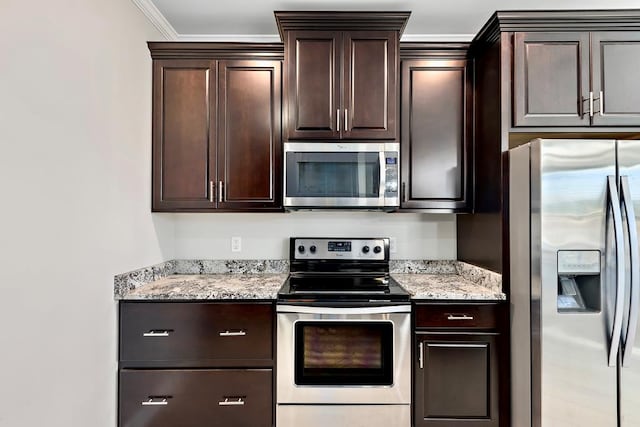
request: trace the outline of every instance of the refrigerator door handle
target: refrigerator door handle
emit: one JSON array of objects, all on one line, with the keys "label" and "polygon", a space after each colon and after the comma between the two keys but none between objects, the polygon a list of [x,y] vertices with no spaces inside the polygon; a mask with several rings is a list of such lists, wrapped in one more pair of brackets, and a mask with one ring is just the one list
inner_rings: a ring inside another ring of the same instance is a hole
[{"label": "refrigerator door handle", "polygon": [[617,180],[615,176],[608,176],[608,203],[610,203],[612,209],[615,239],[616,253],[616,299],[615,297],[613,324],[609,350],[608,366],[616,366],[617,357],[620,344],[622,328],[624,303],[625,269],[624,262],[621,262],[624,255],[624,241],[622,220],[621,207],[617,189]]},{"label": "refrigerator door handle", "polygon": [[622,366],[625,367],[629,365],[637,331],[639,310],[640,306],[640,299],[638,295],[640,291],[640,258],[638,244],[638,236],[633,203],[630,190],[629,181],[627,176],[621,176],[621,200],[625,210],[626,221],[629,240],[630,258],[631,263],[630,268],[631,281],[630,294],[630,305],[627,330],[623,342],[623,349]]}]

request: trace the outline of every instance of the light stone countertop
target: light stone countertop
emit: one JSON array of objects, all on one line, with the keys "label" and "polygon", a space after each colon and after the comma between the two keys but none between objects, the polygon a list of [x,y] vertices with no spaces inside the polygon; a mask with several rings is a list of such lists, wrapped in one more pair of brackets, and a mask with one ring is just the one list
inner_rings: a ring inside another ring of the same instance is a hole
[{"label": "light stone countertop", "polygon": [[[229,300],[252,299],[268,300],[276,299],[278,291],[288,276],[288,262],[284,260],[250,260],[246,261],[234,260],[173,260],[167,262],[115,276],[114,281],[114,295],[116,300],[209,300],[218,299]],[[460,261],[435,261],[391,260],[391,275],[411,294],[413,299],[450,300],[503,300],[507,297],[501,290],[501,275]]]},{"label": "light stone countertop", "polygon": [[180,274],[168,276],[136,288],[119,298],[125,300],[147,300],[151,299],[164,300],[185,300],[238,299],[276,299],[278,291],[286,279],[288,274],[267,274],[219,274],[197,275],[184,275]]},{"label": "light stone countertop", "polygon": [[479,285],[465,278],[458,274],[392,274],[393,278],[411,294],[412,299],[449,300],[502,300],[506,299],[505,294],[499,289],[493,289]]}]

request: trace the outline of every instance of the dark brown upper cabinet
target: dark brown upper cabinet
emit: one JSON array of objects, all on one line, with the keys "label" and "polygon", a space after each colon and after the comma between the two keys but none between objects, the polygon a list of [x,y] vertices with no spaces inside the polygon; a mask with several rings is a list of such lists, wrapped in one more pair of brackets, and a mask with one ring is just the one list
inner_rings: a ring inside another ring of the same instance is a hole
[{"label": "dark brown upper cabinet", "polygon": [[249,47],[242,44],[178,43],[149,43],[153,58],[153,150],[152,211],[246,211],[279,210],[282,204],[281,187],[281,65],[282,48],[266,46],[264,52],[248,51]]},{"label": "dark brown upper cabinet", "polygon": [[[621,10],[561,10],[499,11],[494,13],[475,37],[469,48],[469,59],[473,64],[474,100],[472,125],[473,131],[473,214],[457,216],[457,256],[460,260],[508,275],[509,257],[508,236],[503,232],[509,228],[508,203],[508,150],[536,138],[602,138],[635,139],[640,131],[640,81],[637,70],[640,65],[640,9]],[[502,286],[508,290],[509,282],[505,279]],[[589,100],[592,91],[593,109]]]},{"label": "dark brown upper cabinet", "polygon": [[592,89],[595,96],[599,99],[597,111],[593,118],[593,126],[640,126],[640,80],[637,75],[640,68],[640,31],[636,32],[591,32]]},{"label": "dark brown upper cabinet", "polygon": [[218,208],[235,210],[273,208],[278,208],[282,205],[281,186],[281,61],[232,60],[219,62],[218,79],[218,112],[219,116],[218,129]]},{"label": "dark brown upper cabinet", "polygon": [[513,114],[514,126],[559,126],[640,126],[640,85],[634,71],[640,67],[640,32],[517,32],[514,36],[514,97]]},{"label": "dark brown upper cabinet", "polygon": [[403,43],[401,49],[401,186],[401,209],[426,209],[432,211],[455,212],[467,212],[471,210],[471,142],[472,86],[466,55],[467,45]]},{"label": "dark brown upper cabinet", "polygon": [[216,100],[215,62],[207,60],[158,60],[153,63],[154,84],[153,91],[153,210],[205,209],[211,208],[215,195],[209,184],[211,178],[216,176],[216,150],[210,148],[215,146],[215,109],[210,107]]},{"label": "dark brown upper cabinet", "polygon": [[395,140],[398,136],[398,109],[399,39],[410,13],[397,12],[275,12],[276,17],[285,48],[284,96],[285,103],[284,114],[285,140],[315,139],[322,140],[349,139],[357,140],[376,139]]}]

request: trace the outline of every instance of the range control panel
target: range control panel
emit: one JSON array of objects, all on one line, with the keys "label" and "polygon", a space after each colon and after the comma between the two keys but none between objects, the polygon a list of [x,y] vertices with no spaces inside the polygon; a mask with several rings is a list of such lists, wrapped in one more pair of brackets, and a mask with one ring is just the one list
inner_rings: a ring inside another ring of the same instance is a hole
[{"label": "range control panel", "polygon": [[385,256],[389,252],[384,249],[389,247],[389,238],[351,238],[347,239],[333,238],[297,238],[293,240],[295,256],[295,259],[316,259],[337,260],[341,259],[350,260],[386,260]]}]

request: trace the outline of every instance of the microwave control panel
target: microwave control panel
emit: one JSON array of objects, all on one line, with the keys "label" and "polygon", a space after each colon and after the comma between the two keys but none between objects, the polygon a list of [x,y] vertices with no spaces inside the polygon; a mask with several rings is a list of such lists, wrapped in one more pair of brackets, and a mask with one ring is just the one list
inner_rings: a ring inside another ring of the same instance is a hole
[{"label": "microwave control panel", "polygon": [[398,152],[385,152],[385,188],[384,190],[385,194],[385,198],[398,199],[399,165]]}]

